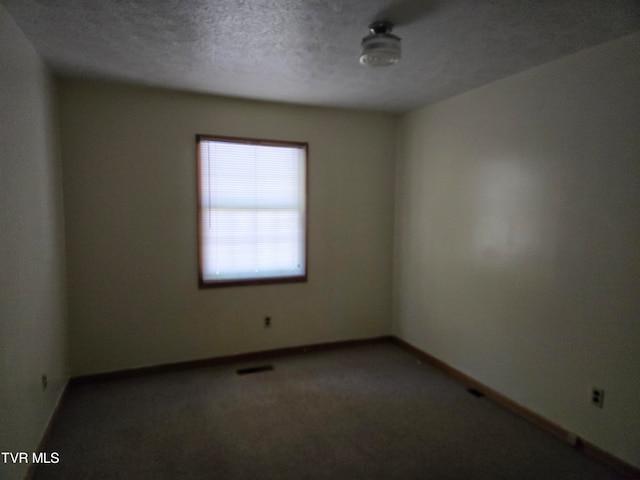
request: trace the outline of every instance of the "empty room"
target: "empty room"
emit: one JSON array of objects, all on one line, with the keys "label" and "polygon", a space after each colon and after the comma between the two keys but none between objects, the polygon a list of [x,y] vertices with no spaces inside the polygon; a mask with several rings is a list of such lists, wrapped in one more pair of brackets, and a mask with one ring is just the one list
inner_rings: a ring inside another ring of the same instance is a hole
[{"label": "empty room", "polygon": [[554,2],[435,0],[264,1],[198,0],[59,1],[0,0],[0,478],[5,479],[594,479],[640,478],[640,4],[635,0],[562,0]]}]

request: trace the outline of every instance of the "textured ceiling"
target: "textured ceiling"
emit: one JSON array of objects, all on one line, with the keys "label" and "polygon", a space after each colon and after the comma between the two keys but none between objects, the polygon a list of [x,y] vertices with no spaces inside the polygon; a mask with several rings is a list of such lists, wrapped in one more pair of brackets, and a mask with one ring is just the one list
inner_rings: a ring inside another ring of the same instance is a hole
[{"label": "textured ceiling", "polygon": [[[588,47],[640,30],[640,0],[550,0],[528,1],[506,0],[191,0],[2,0],[9,13],[54,71],[60,74],[123,80],[137,83],[231,96],[306,104],[402,112],[420,107]],[[394,33],[402,38],[403,57],[399,65],[374,69],[358,65],[360,39],[367,34],[369,22],[382,19],[395,23]]]}]

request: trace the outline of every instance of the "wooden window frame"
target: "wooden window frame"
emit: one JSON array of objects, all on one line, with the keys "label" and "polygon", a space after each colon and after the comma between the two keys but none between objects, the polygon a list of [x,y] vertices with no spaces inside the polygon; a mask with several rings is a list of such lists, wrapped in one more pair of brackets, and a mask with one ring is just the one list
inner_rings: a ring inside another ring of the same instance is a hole
[{"label": "wooden window frame", "polygon": [[[308,142],[287,141],[256,138],[251,138],[205,134],[196,134],[197,178],[197,208],[198,240],[198,281],[200,289],[209,288],[294,283],[303,283],[308,281],[309,263],[308,249],[309,237],[309,147]],[[291,147],[301,148],[304,152],[304,198],[305,202],[304,209],[304,244],[303,248],[304,262],[304,271],[301,275],[220,280],[204,280],[203,257],[202,199],[202,184],[201,180],[202,162],[200,147],[200,143],[207,140],[249,145]]]}]

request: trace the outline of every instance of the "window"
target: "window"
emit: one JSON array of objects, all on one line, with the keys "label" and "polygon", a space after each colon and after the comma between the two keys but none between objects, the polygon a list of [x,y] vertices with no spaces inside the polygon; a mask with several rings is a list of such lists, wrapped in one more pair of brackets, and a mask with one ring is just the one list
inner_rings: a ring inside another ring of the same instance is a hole
[{"label": "window", "polygon": [[287,142],[197,135],[198,158],[199,278],[201,287],[269,283],[301,282],[307,279],[307,143]]}]

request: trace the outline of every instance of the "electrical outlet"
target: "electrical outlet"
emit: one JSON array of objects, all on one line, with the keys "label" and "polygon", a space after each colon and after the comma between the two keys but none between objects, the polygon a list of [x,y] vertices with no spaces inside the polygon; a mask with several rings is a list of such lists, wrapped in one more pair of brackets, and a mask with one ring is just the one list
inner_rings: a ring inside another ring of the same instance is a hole
[{"label": "electrical outlet", "polygon": [[47,389],[48,383],[47,375],[46,374],[42,374],[41,379],[42,389],[43,391]]},{"label": "electrical outlet", "polygon": [[596,387],[592,387],[591,399],[591,403],[599,407],[599,408],[603,408],[604,396],[604,390]]},{"label": "electrical outlet", "polygon": [[264,326],[265,328],[269,328],[271,325],[271,317],[269,316],[265,316],[264,319]]}]

